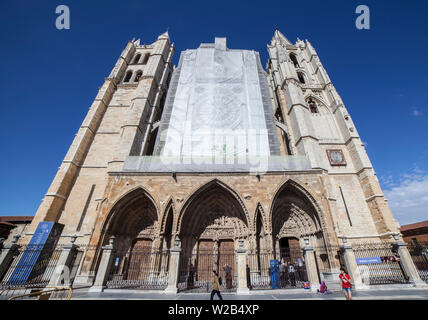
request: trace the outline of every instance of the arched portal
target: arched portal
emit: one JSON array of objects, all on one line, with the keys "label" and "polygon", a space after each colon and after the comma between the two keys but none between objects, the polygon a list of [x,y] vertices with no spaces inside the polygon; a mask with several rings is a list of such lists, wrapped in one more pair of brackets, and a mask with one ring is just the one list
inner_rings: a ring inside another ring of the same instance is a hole
[{"label": "arched portal", "polygon": [[180,281],[185,288],[204,288],[212,283],[212,271],[217,270],[225,281],[226,289],[233,289],[237,275],[235,253],[241,238],[247,246],[249,232],[247,215],[238,195],[219,181],[215,180],[197,191],[185,204],[179,218],[179,229],[178,233],[182,244],[182,256],[180,260]]},{"label": "arched portal", "polygon": [[159,237],[157,208],[151,196],[141,187],[127,194],[115,204],[108,216],[104,225],[103,231],[105,242],[112,236],[115,236],[113,263],[108,279],[107,284],[108,288],[128,288],[130,287],[148,289],[164,288],[167,283],[167,267],[168,253],[164,251],[162,247],[163,243]]},{"label": "arched portal", "polygon": [[318,271],[328,269],[330,264],[325,245],[324,237],[319,215],[319,211],[315,201],[305,189],[294,181],[288,181],[278,190],[271,208],[272,234],[275,258],[283,264],[286,274],[288,270],[295,270],[295,276],[287,278],[287,273],[285,277],[287,284],[295,284],[297,280],[305,281],[306,277],[305,273],[298,273],[298,271],[305,268],[303,249],[305,245],[305,239],[315,248],[316,262]]}]

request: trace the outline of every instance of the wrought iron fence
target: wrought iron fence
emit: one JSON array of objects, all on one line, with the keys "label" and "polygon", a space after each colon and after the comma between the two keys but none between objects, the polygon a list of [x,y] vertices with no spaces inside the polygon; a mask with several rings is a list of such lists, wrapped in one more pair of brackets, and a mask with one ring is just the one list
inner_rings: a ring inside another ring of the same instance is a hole
[{"label": "wrought iron fence", "polygon": [[416,242],[409,245],[408,248],[413,261],[417,269],[421,279],[427,283],[428,283],[428,242]]},{"label": "wrought iron fence", "polygon": [[0,288],[2,297],[8,296],[17,292],[25,294],[32,290],[36,290],[45,288],[50,285],[50,281],[54,275],[55,271],[61,271],[60,278],[60,285],[67,286],[72,286],[74,280],[83,261],[84,254],[90,250],[94,250],[97,248],[93,246],[82,245],[73,247],[66,266],[58,266],[59,258],[64,249],[70,250],[69,245],[44,246],[36,245],[26,245],[15,248],[12,252],[13,256],[5,270],[0,276]]},{"label": "wrought iron fence", "polygon": [[49,284],[49,282],[56,268],[57,263],[62,250],[61,247],[51,246],[25,245],[17,248],[13,253],[14,254],[9,266],[1,279],[0,286],[3,289],[17,287],[23,287],[42,288]]},{"label": "wrought iron fence", "polygon": [[196,252],[190,253],[182,252],[180,257],[179,274],[178,287],[179,291],[194,292],[210,292],[212,289],[212,284],[214,279],[213,270],[217,271],[222,280],[221,291],[232,292],[236,290],[237,282],[237,267],[234,251],[225,251],[217,254],[210,250]]},{"label": "wrought iron fence", "polygon": [[[262,289],[281,288],[285,289],[298,288],[304,288],[304,283],[308,281],[305,263],[301,248],[281,248],[275,259],[274,254],[270,252],[249,253],[247,256],[247,264],[246,268],[247,278],[247,284],[250,289]],[[272,259],[277,261],[272,269],[271,264]]]},{"label": "wrought iron fence", "polygon": [[404,284],[409,282],[409,280],[405,273],[401,264],[401,259],[395,246],[393,243],[381,242],[383,243],[361,243],[352,245],[362,279],[363,283],[370,285],[393,284]]},{"label": "wrought iron fence", "polygon": [[161,290],[166,288],[168,284],[169,251],[152,251],[151,248],[146,248],[142,247],[135,250],[134,249],[128,257],[115,257],[108,279],[107,284],[107,288],[136,289],[146,290],[150,289],[155,290]]}]

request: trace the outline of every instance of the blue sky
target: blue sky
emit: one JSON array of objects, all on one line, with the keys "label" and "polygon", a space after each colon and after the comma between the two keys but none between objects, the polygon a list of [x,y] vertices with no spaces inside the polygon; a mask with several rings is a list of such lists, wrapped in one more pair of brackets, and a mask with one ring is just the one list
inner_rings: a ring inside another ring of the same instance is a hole
[{"label": "blue sky", "polygon": [[[293,42],[298,38],[309,40],[316,49],[326,69],[352,116],[393,210],[394,216],[403,224],[428,219],[428,108],[427,104],[428,62],[427,20],[428,2],[424,1],[286,1],[193,1],[61,1],[1,0],[0,5],[0,60],[2,76],[0,80],[0,167],[0,215],[34,215],[100,86],[108,75],[128,40],[139,38],[145,43],[151,43],[167,29],[176,48],[175,65],[182,50],[198,47],[201,42],[212,42],[215,36],[227,36],[229,48],[256,50],[260,52],[263,65],[267,62],[266,44],[271,41],[275,26]],[[55,27],[55,7],[62,4],[68,5],[71,12],[71,29],[59,31]],[[371,10],[371,30],[358,30],[355,26],[355,9],[360,4],[366,4]]]}]

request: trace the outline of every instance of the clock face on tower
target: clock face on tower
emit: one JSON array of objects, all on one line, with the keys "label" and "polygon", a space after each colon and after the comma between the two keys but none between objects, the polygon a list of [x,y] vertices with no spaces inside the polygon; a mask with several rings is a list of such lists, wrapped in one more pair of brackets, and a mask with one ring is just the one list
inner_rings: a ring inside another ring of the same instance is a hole
[{"label": "clock face on tower", "polygon": [[346,166],[346,161],[344,157],[343,151],[338,149],[339,150],[327,150],[327,155],[332,166]]}]

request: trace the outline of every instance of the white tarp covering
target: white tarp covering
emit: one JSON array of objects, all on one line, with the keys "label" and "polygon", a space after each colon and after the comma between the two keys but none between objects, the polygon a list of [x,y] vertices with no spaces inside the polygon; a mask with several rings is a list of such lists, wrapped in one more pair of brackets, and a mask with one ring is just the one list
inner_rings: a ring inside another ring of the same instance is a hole
[{"label": "white tarp covering", "polygon": [[255,51],[241,50],[227,50],[225,38],[216,38],[216,45],[203,45],[195,50],[187,50],[182,53],[178,81],[173,99],[167,126],[158,138],[163,139],[160,155],[177,157],[186,156],[204,157],[217,156],[233,157],[248,156],[268,156],[272,155],[267,124],[273,120],[266,121],[266,112],[264,108],[260,80],[258,55]]},{"label": "white tarp covering", "polygon": [[281,156],[274,122],[271,99],[265,72],[261,66],[259,55],[256,51],[226,49],[226,38],[216,38],[215,44],[202,44],[197,50],[187,50],[181,53],[180,61],[171,78],[154,149],[153,156],[131,156],[126,159],[123,170],[130,172],[248,172],[257,174],[269,171],[299,171],[311,169],[309,159],[305,156]]}]

